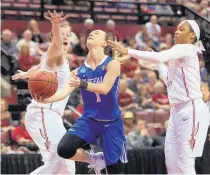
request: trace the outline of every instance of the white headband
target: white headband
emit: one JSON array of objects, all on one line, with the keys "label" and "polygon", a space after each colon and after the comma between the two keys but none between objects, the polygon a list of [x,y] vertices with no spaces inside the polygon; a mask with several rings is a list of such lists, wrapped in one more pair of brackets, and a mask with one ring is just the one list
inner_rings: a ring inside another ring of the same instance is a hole
[{"label": "white headband", "polygon": [[206,51],[201,41],[200,40],[200,29],[196,21],[192,20],[186,20],[193,30],[194,33],[196,34],[197,42],[194,44],[197,50],[197,52],[202,53],[202,51]]}]

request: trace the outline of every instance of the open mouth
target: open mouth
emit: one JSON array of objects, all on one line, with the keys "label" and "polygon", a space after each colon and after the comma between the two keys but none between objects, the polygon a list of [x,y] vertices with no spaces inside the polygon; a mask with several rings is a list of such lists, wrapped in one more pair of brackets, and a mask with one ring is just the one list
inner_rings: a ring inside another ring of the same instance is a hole
[{"label": "open mouth", "polygon": [[90,37],[88,37],[88,40],[94,40]]},{"label": "open mouth", "polygon": [[63,45],[67,46],[69,44],[67,42],[63,42]]}]

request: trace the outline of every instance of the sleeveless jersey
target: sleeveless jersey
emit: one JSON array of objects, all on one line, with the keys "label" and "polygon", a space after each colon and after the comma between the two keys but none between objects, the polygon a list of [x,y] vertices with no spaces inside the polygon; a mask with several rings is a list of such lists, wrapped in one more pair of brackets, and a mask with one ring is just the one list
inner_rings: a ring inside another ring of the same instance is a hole
[{"label": "sleeveless jersey", "polygon": [[[113,120],[121,116],[121,112],[118,105],[119,77],[117,77],[115,81],[113,86],[107,95],[99,94],[88,91],[84,89],[81,89],[82,98],[84,103],[84,112],[83,116],[86,117],[92,118],[98,120]],[[82,66],[78,68],[78,73],[77,73],[79,78],[87,82],[96,83],[102,83],[105,75],[106,73],[106,69],[109,62],[113,60],[111,57],[105,56],[105,57],[95,70],[92,70],[86,61]]]},{"label": "sleeveless jersey", "polygon": [[[44,54],[41,64],[41,69],[51,71],[53,71],[57,73],[58,85],[58,91],[62,89],[64,84],[68,83],[70,71],[69,68],[69,64],[67,60],[64,61],[63,65],[62,65],[56,69],[56,70],[49,67],[46,62],[46,57]],[[31,108],[40,108],[49,109],[54,111],[60,115],[62,116],[64,112],[64,110],[68,101],[69,97],[68,95],[65,99],[52,103],[45,104],[39,103],[38,102],[34,100],[28,105],[27,110]]]}]

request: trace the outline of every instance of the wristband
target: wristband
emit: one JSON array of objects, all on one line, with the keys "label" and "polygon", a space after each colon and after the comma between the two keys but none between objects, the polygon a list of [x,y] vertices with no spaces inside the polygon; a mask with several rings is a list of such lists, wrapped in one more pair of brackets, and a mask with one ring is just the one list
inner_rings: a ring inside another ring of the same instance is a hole
[{"label": "wristband", "polygon": [[81,80],[80,83],[79,88],[86,89],[87,89],[88,85],[89,84],[85,81]]}]

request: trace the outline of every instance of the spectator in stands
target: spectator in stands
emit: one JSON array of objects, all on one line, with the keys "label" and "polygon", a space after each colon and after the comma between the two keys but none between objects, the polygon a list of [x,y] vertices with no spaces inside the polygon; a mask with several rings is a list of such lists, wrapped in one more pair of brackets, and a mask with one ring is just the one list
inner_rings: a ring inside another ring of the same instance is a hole
[{"label": "spectator in stands", "polygon": [[127,139],[127,149],[130,150],[140,149],[146,147],[151,147],[153,142],[152,138],[150,137],[148,132],[146,128],[146,125],[144,120],[138,120],[137,123],[135,130],[136,131],[133,131],[129,133],[128,132]]},{"label": "spectator in stands", "polygon": [[152,49],[153,51],[157,51],[155,44],[155,43],[152,38],[149,38],[145,44],[144,49],[145,50]]},{"label": "spectator in stands", "polygon": [[165,91],[163,82],[159,81],[157,81],[154,86],[155,93],[152,95],[152,99],[155,104],[156,108],[156,109],[161,110],[168,110],[170,109],[168,97],[164,92]]},{"label": "spectator in stands", "polygon": [[133,77],[130,81],[129,79],[129,89],[133,91],[135,94],[136,96],[137,94],[140,95],[138,94],[139,92],[138,86],[141,84],[142,80],[141,72],[139,68],[138,67],[136,71],[135,69],[134,75],[134,79]]},{"label": "spectator in stands", "polygon": [[148,90],[148,86],[144,84],[141,84],[139,87],[139,94],[137,95],[135,101],[136,99],[136,103],[138,103],[139,107],[140,105],[142,109],[147,110],[145,109],[150,109],[154,108],[153,102],[152,101],[151,96]]},{"label": "spectator in stands", "polygon": [[79,40],[77,36],[73,31],[73,29],[70,23],[68,22],[70,21],[64,21],[63,24],[71,27],[71,31],[70,42],[73,49],[78,43],[79,45]]},{"label": "spectator in stands", "polygon": [[7,99],[1,98],[1,129],[3,132],[7,132],[15,129],[13,125],[11,115],[9,111],[8,110],[8,104],[6,100]]},{"label": "spectator in stands", "polygon": [[1,45],[2,49],[3,49],[12,54],[14,54],[18,52],[17,48],[16,47],[15,43],[12,42],[12,35],[13,35],[11,31],[8,29],[6,29],[2,31],[2,36]]},{"label": "spectator in stands", "polygon": [[135,118],[133,112],[128,111],[126,112],[125,112],[123,116],[124,122],[124,132],[126,136],[129,132],[130,132],[134,130],[134,124]]},{"label": "spectator in stands", "polygon": [[201,83],[201,90],[203,94],[203,98],[204,102],[210,101],[210,89],[208,84],[206,83]]},{"label": "spectator in stands", "polygon": [[85,28],[83,32],[84,33],[86,37],[88,37],[90,33],[94,30],[94,21],[91,19],[86,19],[84,23]]},{"label": "spectator in stands", "polygon": [[122,111],[123,110],[135,110],[138,106],[135,102],[134,104],[133,96],[134,98],[134,93],[129,89],[128,88],[128,82],[127,80],[123,80],[123,83],[121,80],[122,84],[120,86],[120,90],[118,98],[119,105]]},{"label": "spectator in stands", "polygon": [[107,26],[106,32],[108,36],[116,38],[114,37],[116,37],[117,41],[121,41],[121,37],[118,31],[115,30],[116,23],[112,20],[110,18],[106,23],[106,28]]},{"label": "spectator in stands", "polygon": [[21,112],[20,117],[21,115],[20,121],[20,125],[15,128],[12,132],[12,139],[16,141],[19,145],[26,145],[30,144],[34,145],[34,143],[31,137],[27,131],[25,127],[25,116],[26,112],[24,111],[25,112]]},{"label": "spectator in stands", "polygon": [[157,76],[155,72],[154,71],[150,71],[147,75],[148,84],[147,82],[148,89],[150,94],[153,94],[154,92],[154,86],[157,81]]},{"label": "spectator in stands", "polygon": [[29,21],[28,25],[28,29],[32,32],[32,36],[31,40],[35,42],[35,43],[39,43],[39,44],[44,42],[44,40],[42,36],[40,31],[38,22],[34,19],[33,19]]},{"label": "spectator in stands", "polygon": [[200,13],[202,16],[208,18],[208,0],[202,0],[200,4],[200,9],[201,7]]},{"label": "spectator in stands", "polygon": [[32,32],[30,30],[26,30],[23,35],[23,39],[19,40],[16,46],[17,46],[18,50],[20,51],[22,45],[24,44],[28,44],[30,49],[30,53],[32,56],[36,56],[37,54],[42,55],[43,55],[43,51],[41,51],[35,42],[31,40],[32,38]]},{"label": "spectator in stands", "polygon": [[151,35],[153,40],[156,47],[158,47],[160,43],[159,40],[159,38],[161,34],[161,28],[159,24],[158,25],[158,21],[157,16],[153,15],[150,17],[150,22],[146,23],[145,25],[147,29],[149,34]]},{"label": "spectator in stands", "polygon": [[[155,8],[157,14],[160,14],[164,12],[164,14],[173,15],[174,13],[171,7],[172,6],[166,5],[156,5]],[[162,4],[166,4],[166,0],[158,0],[158,3]]]},{"label": "spectator in stands", "polygon": [[139,47],[134,37],[130,37],[132,38],[129,38],[128,42],[128,46],[129,48],[139,50]]},{"label": "spectator in stands", "polygon": [[210,87],[210,76],[207,71],[205,67],[205,65],[203,59],[204,58],[200,58],[199,62],[200,66],[200,70],[201,80],[204,82],[208,83]]},{"label": "spectator in stands", "polygon": [[171,48],[173,45],[173,37],[171,33],[167,33],[165,36],[164,41],[166,43],[167,47],[167,49]]},{"label": "spectator in stands", "polygon": [[80,34],[79,39],[80,43],[79,41],[79,44],[76,45],[73,50],[73,53],[79,56],[86,56],[88,52],[87,45],[86,47],[86,42],[87,38],[85,34]]},{"label": "spectator in stands", "polygon": [[137,33],[135,36],[135,39],[139,47],[144,47],[144,43],[147,43],[148,40],[150,40],[148,39],[152,37],[148,32],[146,27],[145,26],[141,26],[141,28]]},{"label": "spectator in stands", "polygon": [[28,70],[35,65],[37,65],[38,64],[40,60],[39,59],[35,57],[30,54],[30,49],[28,44],[25,43],[21,45],[19,56],[19,66],[21,70],[26,71]]}]

